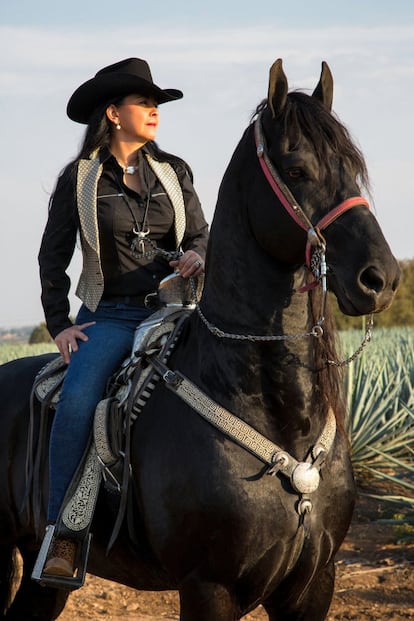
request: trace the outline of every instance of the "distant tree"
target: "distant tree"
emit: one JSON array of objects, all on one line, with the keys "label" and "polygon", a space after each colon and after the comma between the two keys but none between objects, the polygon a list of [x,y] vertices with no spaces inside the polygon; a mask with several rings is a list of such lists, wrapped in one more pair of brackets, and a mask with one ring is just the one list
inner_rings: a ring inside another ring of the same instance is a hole
[{"label": "distant tree", "polygon": [[414,326],[414,260],[400,261],[401,275],[400,285],[393,303],[390,309],[381,314],[379,317],[378,325],[386,327],[393,326]]},{"label": "distant tree", "polygon": [[[401,279],[399,288],[396,294],[394,302],[388,310],[374,316],[374,324],[378,327],[407,326],[414,326],[414,259],[400,261],[399,263],[401,270]],[[344,330],[352,328],[360,328],[363,324],[363,319],[359,317],[346,316],[342,314],[333,295],[330,294],[334,314],[337,326],[339,330]]]},{"label": "distant tree", "polygon": [[48,343],[53,341],[50,335],[46,326],[45,322],[43,322],[37,326],[33,329],[29,338],[29,344]]}]

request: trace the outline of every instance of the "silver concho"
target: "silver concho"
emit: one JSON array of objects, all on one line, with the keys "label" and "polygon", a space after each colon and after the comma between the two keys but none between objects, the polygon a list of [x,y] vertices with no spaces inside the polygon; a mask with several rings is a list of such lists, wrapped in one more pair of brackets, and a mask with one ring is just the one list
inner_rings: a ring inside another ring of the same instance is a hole
[{"label": "silver concho", "polygon": [[292,474],[291,479],[291,483],[296,491],[303,494],[308,494],[314,492],[318,488],[320,480],[319,471],[310,464],[308,463],[302,462],[297,465]]}]

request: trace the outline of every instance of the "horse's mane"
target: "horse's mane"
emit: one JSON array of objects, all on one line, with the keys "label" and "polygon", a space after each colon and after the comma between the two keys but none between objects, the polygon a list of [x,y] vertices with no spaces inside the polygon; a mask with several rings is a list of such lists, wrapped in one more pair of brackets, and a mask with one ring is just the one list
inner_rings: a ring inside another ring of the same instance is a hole
[{"label": "horse's mane", "polygon": [[[369,177],[363,154],[353,141],[347,128],[316,98],[299,91],[293,91],[288,94],[286,107],[278,120],[281,124],[283,133],[288,136],[292,145],[303,134],[314,147],[314,152],[324,177],[324,181],[333,199],[335,190],[335,179],[329,165],[332,152],[342,161],[344,166],[353,171],[358,184],[369,192]],[[346,405],[344,396],[342,367],[327,363],[327,360],[338,361],[337,344],[338,336],[329,298],[325,311],[324,334],[323,338],[315,339],[315,357],[314,361],[317,377],[316,383],[319,388],[316,398],[321,402],[323,395],[334,409],[339,424],[344,423],[346,416]],[[310,293],[312,312],[315,322],[319,315],[321,304],[321,293],[318,287]],[[251,122],[268,107],[267,100],[263,100],[257,107],[252,117]]]},{"label": "horse's mane", "polygon": [[[344,166],[354,171],[358,185],[369,193],[370,183],[367,168],[363,154],[352,138],[349,131],[336,116],[318,99],[300,91],[293,91],[288,93],[286,106],[278,120],[282,127],[283,132],[293,144],[303,134],[314,147],[314,152],[319,166],[324,173],[324,182],[327,186],[329,193],[333,195],[334,191],[334,177],[329,165],[331,158],[327,151],[332,152],[343,162]],[[268,107],[267,100],[263,100],[257,107],[251,118],[252,123],[258,114]]]},{"label": "horse's mane", "polygon": [[[338,351],[338,334],[331,306],[332,300],[328,298],[326,302],[325,315],[325,320],[323,326],[324,334],[322,338],[316,338],[314,346],[314,361],[317,379],[316,378],[317,391],[316,398],[318,401],[318,392],[321,402],[323,396],[333,408],[338,422],[341,427],[344,425],[347,415],[347,409],[344,391],[344,378],[343,367],[335,364],[328,363],[328,361],[337,362],[339,358]],[[311,299],[312,315],[315,323],[318,318],[319,320],[322,293],[319,287],[310,292]]]},{"label": "horse's mane", "polygon": [[[346,168],[353,171],[359,185],[369,191],[369,177],[364,157],[361,151],[352,139],[348,130],[329,109],[316,98],[299,91],[295,91],[288,94],[286,107],[281,121],[283,125],[283,132],[291,138],[303,134],[314,147],[314,152],[320,167],[324,172],[324,180],[330,193],[334,199],[335,181],[329,163],[331,159],[329,153],[333,152],[343,163]],[[328,364],[327,360],[338,361],[338,335],[329,298],[325,310],[324,337],[317,340],[315,347],[316,365],[318,369],[317,385],[323,388],[323,392],[333,408],[339,422],[344,421],[346,416],[346,404],[344,394],[343,368],[333,364]],[[321,305],[320,299],[322,294],[319,288],[311,292],[311,301],[314,320],[318,317]]]}]

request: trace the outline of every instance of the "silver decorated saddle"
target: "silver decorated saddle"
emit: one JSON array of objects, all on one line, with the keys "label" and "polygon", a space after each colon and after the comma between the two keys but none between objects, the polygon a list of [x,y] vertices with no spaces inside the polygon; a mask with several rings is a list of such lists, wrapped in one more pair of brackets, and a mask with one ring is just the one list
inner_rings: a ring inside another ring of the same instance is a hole
[{"label": "silver decorated saddle", "polygon": [[[107,395],[98,404],[95,414],[92,440],[68,490],[53,535],[58,537],[79,540],[87,553],[89,546],[84,543],[90,539],[89,533],[98,494],[102,481],[109,490],[120,494],[120,503],[118,515],[108,547],[113,545],[125,514],[130,468],[130,440],[131,428],[150,397],[160,377],[152,365],[147,362],[147,355],[155,354],[166,364],[177,342],[185,322],[194,309],[190,284],[175,273],[162,280],[158,291],[159,309],[137,327],[130,357],[126,359],[117,373],[109,380]],[[47,364],[39,373],[35,381],[32,393],[42,404],[41,429],[47,427],[48,412],[56,407],[67,367],[59,357]],[[36,455],[28,456],[33,465],[30,477],[31,489],[40,490],[40,470],[35,466],[43,461],[41,454],[46,450],[46,442],[38,442]],[[50,540],[45,550],[40,552],[33,574],[35,580],[44,581],[42,559],[46,557]],[[31,501],[36,527],[39,528],[42,499],[32,492]],[[84,572],[80,579],[66,588],[79,588],[84,582]],[[82,564],[86,567],[86,557]],[[198,290],[203,286],[199,283]]]}]

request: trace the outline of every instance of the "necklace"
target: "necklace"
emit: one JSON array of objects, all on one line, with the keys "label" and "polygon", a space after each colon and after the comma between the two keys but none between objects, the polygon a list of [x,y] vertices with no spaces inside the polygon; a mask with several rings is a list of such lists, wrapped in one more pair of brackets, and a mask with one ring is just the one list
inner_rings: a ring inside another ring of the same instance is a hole
[{"label": "necklace", "polygon": [[[145,252],[145,243],[150,241],[148,237],[150,230],[148,223],[148,213],[151,196],[149,189],[149,183],[147,171],[144,165],[144,172],[147,189],[147,197],[145,203],[143,218],[141,223],[138,222],[136,215],[128,197],[125,192],[116,174],[113,173],[114,178],[120,190],[122,197],[130,212],[134,222],[130,236],[131,237],[130,246],[131,252],[134,258],[142,258]],[[132,166],[126,168],[137,170],[138,166],[134,167]],[[128,174],[134,174],[131,171],[127,172],[125,168],[124,171]],[[144,206],[143,200],[142,205]]]},{"label": "necklace", "polygon": [[137,164],[136,166],[129,166],[123,167],[123,171],[125,174],[132,175],[136,173],[134,172],[137,172],[139,168]]},{"label": "necklace", "polygon": [[135,174],[138,170],[139,169],[139,165],[138,164],[134,165],[128,165],[124,166],[120,163],[118,159],[116,157],[116,160],[118,164],[122,169],[124,174],[131,175]]}]

